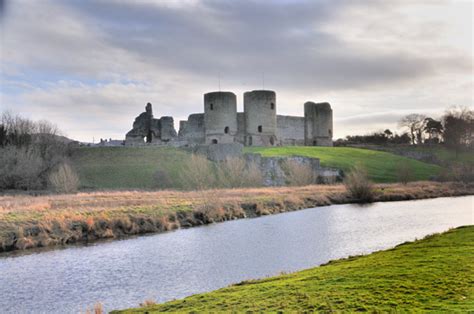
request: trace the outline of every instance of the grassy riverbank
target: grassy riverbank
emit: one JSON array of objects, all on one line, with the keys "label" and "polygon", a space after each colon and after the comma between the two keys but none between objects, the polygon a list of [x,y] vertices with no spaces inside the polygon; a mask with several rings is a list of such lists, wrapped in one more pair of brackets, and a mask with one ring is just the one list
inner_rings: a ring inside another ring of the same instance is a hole
[{"label": "grassy riverbank", "polygon": [[[358,202],[347,194],[343,185],[315,185],[302,187],[292,187],[214,190],[190,192],[170,191],[120,191],[81,193],[69,195],[45,195],[41,196],[21,195],[8,195],[0,196],[0,252],[81,242],[86,242],[108,238],[119,238],[130,235],[159,232],[240,218],[259,216],[318,206]],[[380,184],[376,186],[374,201],[386,201],[419,199],[448,196],[474,195],[474,185],[451,183],[418,182],[406,185],[398,184]]]},{"label": "grassy riverbank", "polygon": [[474,308],[474,230],[474,226],[456,228],[442,234],[433,235],[417,241],[403,244],[392,249],[371,254],[333,261],[326,265],[290,274],[259,280],[248,281],[209,293],[195,295],[184,299],[138,309],[119,311],[113,313],[207,312],[264,312],[289,311],[293,312],[320,311],[329,312],[338,311],[413,312],[419,311],[468,312]]},{"label": "grassy riverbank", "polygon": [[398,181],[398,173],[402,164],[411,169],[412,181],[428,180],[431,177],[439,174],[442,168],[436,165],[426,163],[413,159],[382,151],[358,148],[342,147],[328,147],[288,146],[286,147],[246,147],[244,152],[259,153],[267,157],[282,156],[302,156],[315,158],[319,158],[322,166],[341,169],[347,172],[356,164],[362,164],[367,170],[370,178],[376,182],[385,183]]}]

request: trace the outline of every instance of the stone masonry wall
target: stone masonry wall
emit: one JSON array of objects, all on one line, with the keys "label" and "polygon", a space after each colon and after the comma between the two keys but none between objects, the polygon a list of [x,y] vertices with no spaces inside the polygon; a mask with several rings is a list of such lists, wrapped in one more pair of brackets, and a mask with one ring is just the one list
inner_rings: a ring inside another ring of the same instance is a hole
[{"label": "stone masonry wall", "polygon": [[304,145],[305,143],[304,131],[305,125],[305,117],[287,116],[277,115],[277,135],[278,143],[283,146],[290,145]]}]

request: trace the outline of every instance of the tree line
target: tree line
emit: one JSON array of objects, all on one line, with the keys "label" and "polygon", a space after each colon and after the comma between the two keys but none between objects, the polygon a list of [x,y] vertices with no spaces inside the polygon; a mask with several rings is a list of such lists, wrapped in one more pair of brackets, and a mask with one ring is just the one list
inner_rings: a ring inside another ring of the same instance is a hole
[{"label": "tree line", "polygon": [[40,190],[49,187],[56,189],[70,188],[75,189],[78,182],[77,177],[70,166],[68,160],[70,154],[71,142],[61,135],[58,127],[47,121],[34,121],[5,111],[0,118],[0,190],[10,189],[31,190]]},{"label": "tree line", "polygon": [[434,144],[443,144],[447,147],[456,151],[456,152],[467,149],[472,149],[474,145],[474,111],[466,107],[454,107],[447,110],[441,118],[437,119],[421,114],[415,113],[404,116],[398,123],[400,127],[404,129],[404,133],[398,134],[388,129],[384,131],[376,132],[366,135],[360,135],[348,136],[344,139],[340,139],[335,143],[339,145],[362,144],[373,144],[377,145],[392,144],[409,144],[413,145]]}]

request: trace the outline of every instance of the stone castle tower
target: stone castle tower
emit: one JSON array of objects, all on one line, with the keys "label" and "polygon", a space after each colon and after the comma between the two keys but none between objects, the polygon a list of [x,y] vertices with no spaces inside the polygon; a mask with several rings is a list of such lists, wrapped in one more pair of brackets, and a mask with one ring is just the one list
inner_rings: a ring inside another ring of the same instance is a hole
[{"label": "stone castle tower", "polygon": [[274,91],[262,90],[256,90],[244,93],[244,105],[245,127],[245,145],[250,146],[272,146],[276,144],[277,140],[276,134],[277,126],[276,103],[276,95]]},{"label": "stone castle tower", "polygon": [[238,130],[237,129],[237,106],[236,95],[231,92],[212,92],[204,94],[204,118],[205,140],[205,144],[226,143],[233,143]]},{"label": "stone castle tower", "polygon": [[307,102],[304,104],[305,124],[305,146],[332,146],[333,126],[333,113],[330,104],[326,102],[322,103]]}]

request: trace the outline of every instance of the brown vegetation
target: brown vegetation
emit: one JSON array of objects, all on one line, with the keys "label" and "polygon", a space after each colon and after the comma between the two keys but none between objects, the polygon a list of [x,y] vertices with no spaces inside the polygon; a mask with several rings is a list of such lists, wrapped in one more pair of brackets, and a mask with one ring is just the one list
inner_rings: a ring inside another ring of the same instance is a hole
[{"label": "brown vegetation", "polygon": [[63,193],[72,193],[77,192],[79,185],[79,178],[77,174],[71,166],[67,163],[63,163],[58,166],[56,170],[52,172],[49,176],[49,182],[51,186],[56,192]]},{"label": "brown vegetation", "polygon": [[410,163],[406,162],[400,162],[397,166],[397,176],[398,182],[402,182],[400,183],[406,184],[414,179],[414,175],[413,174],[414,170]]},{"label": "brown vegetation", "polygon": [[[34,196],[22,194],[0,196],[0,251],[7,251],[80,242],[84,243],[99,239],[116,238],[137,234],[158,232],[247,217],[252,217],[326,205],[356,202],[359,201],[346,192],[344,185],[313,185],[301,187],[257,188],[210,190],[188,192],[174,191],[120,191]],[[374,185],[374,201],[393,201],[474,194],[474,184],[425,182],[418,182],[406,184],[386,184]]]},{"label": "brown vegetation", "polygon": [[344,179],[344,184],[346,188],[349,195],[355,200],[363,202],[371,202],[374,198],[374,191],[373,184],[370,180],[366,169],[361,165],[356,165]]},{"label": "brown vegetation", "polygon": [[286,183],[290,186],[302,186],[309,185],[315,183],[316,179],[314,176],[312,166],[305,164],[292,160],[288,160],[284,162],[283,169],[285,173]]}]

